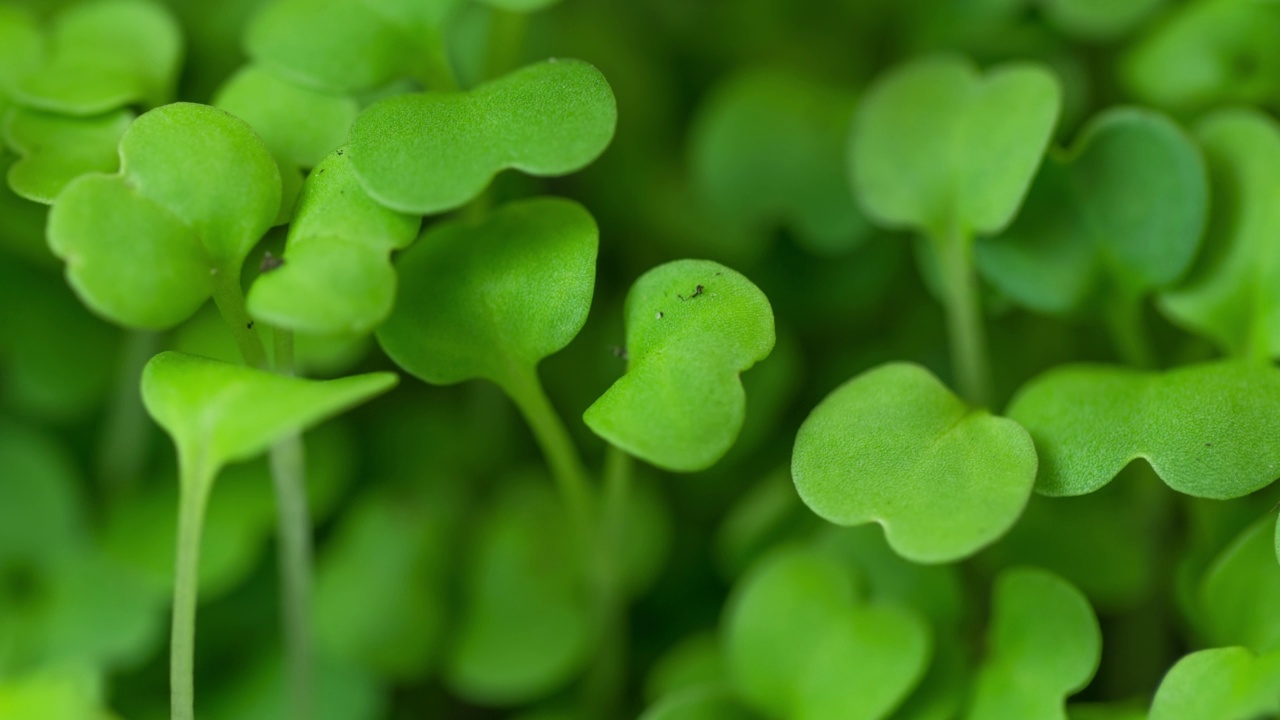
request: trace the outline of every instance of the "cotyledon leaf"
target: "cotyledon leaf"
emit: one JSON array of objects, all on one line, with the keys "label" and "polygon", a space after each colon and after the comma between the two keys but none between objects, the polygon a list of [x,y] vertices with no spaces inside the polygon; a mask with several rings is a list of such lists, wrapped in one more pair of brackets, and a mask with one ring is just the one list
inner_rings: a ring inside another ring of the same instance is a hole
[{"label": "cotyledon leaf", "polygon": [[1258,720],[1280,714],[1280,651],[1260,656],[1243,647],[1225,647],[1198,651],[1184,657],[1164,677],[1156,693],[1149,716],[1149,720]]},{"label": "cotyledon leaf", "polygon": [[836,389],[819,404],[800,427],[792,458],[792,475],[802,500],[818,515],[841,526],[877,522],[884,526],[887,542],[901,555],[917,562],[947,562],[966,557],[1002,536],[1020,516],[1035,483],[1037,460],[1031,437],[1015,422],[966,405],[925,369],[912,364],[892,363],[865,372]]},{"label": "cotyledon leaf", "polygon": [[820,720],[837,717],[846,720],[874,720],[886,717],[908,694],[924,674],[932,648],[928,625],[919,615],[900,606],[865,602],[850,568],[828,554],[814,550],[784,548],[765,559],[739,583],[727,607],[722,631],[731,682],[738,696],[751,707],[777,720]]},{"label": "cotyledon leaf", "polygon": [[1111,0],[1040,0],[1039,4],[1047,20],[1064,33],[1083,40],[1112,41],[1137,27],[1168,0],[1130,0],[1126,2],[1115,2]]},{"label": "cotyledon leaf", "polygon": [[640,716],[640,720],[752,720],[755,716],[742,707],[726,688],[713,686],[704,686],[686,689],[663,698],[649,708]]},{"label": "cotyledon leaf", "polygon": [[1240,645],[1259,653],[1280,652],[1280,614],[1275,611],[1280,604],[1280,566],[1277,562],[1274,543],[1275,523],[1270,513],[1244,531],[1237,539],[1218,556],[1201,583],[1199,597],[1203,616],[1201,620],[1211,644],[1218,646]]},{"label": "cotyledon leaf", "polygon": [[286,435],[304,428],[389,390],[398,381],[393,373],[380,372],[326,381],[305,380],[171,351],[158,354],[145,367],[142,379],[142,397],[148,412],[173,438],[185,473],[195,473],[195,481],[211,482],[223,464],[252,458]]},{"label": "cotyledon leaf", "polygon": [[353,335],[367,333],[381,324],[391,312],[398,284],[389,253],[405,247],[416,238],[421,222],[419,216],[400,214],[377,203],[364,192],[353,174],[349,157],[340,149],[331,154],[312,171],[302,189],[286,243],[282,265],[261,274],[250,289],[246,304],[252,317],[292,331],[320,335]]},{"label": "cotyledon leaf", "polygon": [[121,170],[118,175],[88,174],[75,179],[56,199],[49,216],[48,237],[51,250],[66,262],[69,283],[89,306],[117,323],[144,328],[165,329],[191,316],[210,296],[217,282],[237,282],[243,259],[272,223],[280,207],[280,176],[274,159],[247,124],[225,112],[203,105],[177,102],[143,114],[129,127],[120,143]]},{"label": "cotyledon leaf", "polygon": [[1020,567],[1007,570],[997,577],[992,601],[993,607],[986,645],[988,653],[977,676],[974,693],[964,720],[1060,720],[1065,717],[1065,697],[1084,688],[1094,676],[1101,658],[1102,639],[1098,621],[1086,598],[1070,584],[1053,574],[1039,569]]},{"label": "cotyledon leaf", "polygon": [[539,177],[569,174],[589,164],[605,150],[614,133],[618,113],[612,90],[602,74],[592,66],[579,60],[553,59],[525,67],[466,92],[434,92],[400,95],[377,102],[362,112],[350,130],[349,149],[357,175],[371,196],[391,209],[426,215],[459,207],[481,193],[498,172],[510,168]]},{"label": "cotyledon leaf", "polygon": [[665,469],[688,472],[709,468],[730,449],[744,421],[746,399],[739,374],[768,356],[775,342],[773,312],[765,295],[744,276],[719,264],[702,260],[679,260],[652,269],[635,281],[626,302],[628,370],[583,415],[584,422],[598,435],[626,452]]},{"label": "cotyledon leaf", "polygon": [[1280,408],[1273,399],[1280,396],[1280,372],[1271,367],[1223,361],[1186,366],[1165,372],[1146,372],[1111,366],[1079,365],[1058,367],[1036,378],[1019,390],[1006,413],[1029,431],[1041,458],[1036,490],[1044,495],[1062,496],[1087,494],[1109,483],[1132,459],[1145,458],[1165,483],[1178,492],[1199,497],[1225,499],[1243,496],[1268,485],[1280,475]]},{"label": "cotyledon leaf", "polygon": [[128,110],[119,110],[92,117],[73,117],[18,108],[14,108],[3,121],[3,140],[21,156],[10,168],[7,175],[9,185],[17,194],[32,201],[48,204],[74,179],[89,172],[114,173],[119,167],[118,144],[135,116]]},{"label": "cotyledon leaf", "polygon": [[1204,163],[1194,142],[1169,118],[1152,111],[1129,107],[1110,109],[1092,119],[1069,150],[1051,155],[1041,170],[1017,219],[1004,233],[977,243],[977,262],[986,277],[1003,292],[1028,308],[1059,313],[1078,310],[1090,299],[1114,302],[1139,300],[1151,290],[1169,287],[1188,271],[1200,245],[1208,211],[1208,188]]},{"label": "cotyledon leaf", "polygon": [[983,74],[963,57],[941,56],[916,61],[894,69],[875,83],[862,100],[854,120],[849,155],[855,193],[868,215],[882,226],[912,228],[938,239],[954,233],[993,233],[1011,222],[1041,161],[1059,113],[1061,91],[1053,75],[1038,65],[1022,63],[998,66]]},{"label": "cotyledon leaf", "polygon": [[49,28],[43,58],[15,79],[11,92],[16,101],[31,108],[71,115],[95,115],[129,105],[157,106],[167,101],[174,89],[183,49],[181,30],[175,18],[162,4],[148,0],[97,0],[72,6],[56,16]]},{"label": "cotyledon leaf", "polygon": [[17,80],[39,64],[43,56],[44,38],[38,21],[34,14],[21,7],[7,3],[0,6],[0,114],[4,111],[11,98]]},{"label": "cotyledon leaf", "polygon": [[396,259],[400,280],[393,311],[376,335],[383,349],[402,368],[429,383],[446,385],[483,377],[506,387],[524,382],[540,360],[566,347],[585,323],[594,287],[598,232],[594,219],[577,203],[559,198],[537,198],[504,205],[479,222],[455,220],[433,226],[420,240]]},{"label": "cotyledon leaf", "polygon": [[1209,165],[1213,209],[1204,254],[1184,284],[1165,292],[1159,299],[1159,308],[1176,323],[1205,336],[1234,356],[1261,359],[1280,356],[1280,253],[1275,250],[1275,238],[1280,237],[1280,205],[1273,200],[1280,195],[1280,126],[1268,115],[1251,109],[1226,109],[1207,116],[1194,128]]}]

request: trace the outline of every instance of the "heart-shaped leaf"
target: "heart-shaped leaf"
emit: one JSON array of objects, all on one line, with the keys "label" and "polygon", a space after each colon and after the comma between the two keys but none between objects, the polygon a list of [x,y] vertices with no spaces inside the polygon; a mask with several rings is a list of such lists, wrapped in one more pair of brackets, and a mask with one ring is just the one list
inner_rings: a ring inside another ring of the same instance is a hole
[{"label": "heart-shaped leaf", "polygon": [[1269,514],[1248,528],[1216,558],[1199,588],[1204,624],[1211,644],[1219,646],[1240,645],[1259,653],[1280,652],[1280,616],[1275,612],[1280,603],[1280,570],[1275,551],[1275,523]]},{"label": "heart-shaped leaf", "polygon": [[347,132],[359,111],[358,102],[351,97],[313,90],[281,78],[268,69],[250,64],[242,69],[222,86],[212,104],[245,120],[258,134],[273,153],[293,166],[311,169],[346,141]]},{"label": "heart-shaped leaf", "polygon": [[1272,430],[1280,425],[1280,407],[1272,400],[1280,394],[1280,371],[1228,361],[1187,366],[1166,372],[1145,372],[1116,367],[1082,365],[1061,367],[1045,373],[1022,388],[1009,406],[1008,415],[1029,430],[1040,456],[1040,472],[1035,485],[1038,493],[1054,496],[1082,495],[1103,487],[1134,459],[1145,458],[1165,482],[1176,491],[1194,496],[1221,499],[1243,496],[1269,484],[1280,475],[1280,439]]},{"label": "heart-shaped leaf", "polygon": [[1084,688],[1094,676],[1101,658],[1102,639],[1098,621],[1086,598],[1073,586],[1052,573],[1032,568],[1013,568],[1002,573],[996,580],[992,603],[992,614],[987,637],[987,655],[979,671],[966,720],[1058,720],[1065,717],[1065,697]]},{"label": "heart-shaped leaf", "polygon": [[736,76],[718,87],[699,110],[691,131],[692,171],[701,195],[720,216],[756,235],[767,235],[783,224],[808,248],[826,255],[844,252],[863,241],[870,229],[854,202],[843,156],[854,105],[853,95],[796,73],[780,70],[758,70]]},{"label": "heart-shaped leaf", "polygon": [[478,223],[461,220],[434,225],[414,246],[399,256],[395,264],[401,280],[392,313],[376,335],[385,352],[402,368],[429,383],[447,385],[475,378],[486,378],[506,387],[523,381],[540,360],[566,347],[585,323],[593,292],[599,232],[592,217],[577,203],[557,198],[540,198],[507,204]]},{"label": "heart-shaped leaf", "polygon": [[910,228],[939,239],[954,233],[994,233],[1011,222],[1034,176],[1057,121],[1061,93],[1054,77],[1042,67],[1029,64],[1011,64],[997,67],[984,74],[963,58],[944,56],[915,61],[891,71],[870,88],[855,115],[850,151],[853,186],[864,211],[877,223],[890,227]]},{"label": "heart-shaped leaf", "polygon": [[1041,170],[1017,220],[1001,235],[977,244],[977,261],[985,276],[1004,293],[1025,306],[1039,311],[1060,313],[1079,310],[1087,300],[1100,296],[1104,307],[1123,302],[1135,303],[1153,289],[1168,287],[1186,273],[1200,245],[1208,209],[1208,188],[1203,160],[1194,144],[1173,121],[1158,113],[1134,108],[1116,108],[1098,115],[1082,130],[1073,149],[1052,157]]},{"label": "heart-shaped leaf", "polygon": [[306,86],[337,93],[357,93],[378,90],[400,77],[412,76],[434,88],[452,82],[443,76],[445,60],[441,32],[461,0],[274,0],[259,12],[246,30],[244,45],[252,59],[286,78]]},{"label": "heart-shaped leaf", "polygon": [[1134,46],[1120,67],[1120,75],[1131,92],[1144,102],[1167,109],[1190,112],[1214,106],[1265,103],[1280,89],[1280,46],[1273,41],[1280,29],[1280,7],[1263,2],[1241,2],[1237,0],[1196,0],[1178,6]]},{"label": "heart-shaped leaf", "polygon": [[855,579],[848,568],[823,552],[787,548],[766,559],[736,587],[726,612],[723,630],[730,677],[737,694],[754,709],[779,720],[871,719],[884,718],[903,700],[923,675],[932,648],[927,623],[912,611],[893,605],[860,602]]},{"label": "heart-shaped leaf", "polygon": [[173,438],[185,476],[198,482],[211,482],[224,464],[252,458],[286,435],[294,433],[386,391],[396,384],[395,374],[380,372],[326,381],[305,380],[175,352],[164,352],[152,359],[143,370],[142,395],[148,412]]},{"label": "heart-shaped leaf", "polygon": [[350,130],[350,151],[356,172],[368,193],[384,205],[405,212],[429,215],[459,207],[480,194],[498,172],[510,168],[535,176],[556,176],[571,173],[589,164],[604,151],[614,135],[617,113],[613,92],[601,72],[583,61],[553,59],[523,68],[467,92],[402,94],[374,104],[361,113]]},{"label": "heart-shaped leaf", "polygon": [[130,105],[156,106],[165,102],[173,92],[183,51],[181,30],[176,20],[162,4],[148,0],[96,0],[72,6],[57,16],[49,30],[42,61],[17,78],[11,91],[16,101],[31,108],[71,115],[95,115]]},{"label": "heart-shaped leaf", "polygon": [[1242,647],[1226,647],[1199,651],[1183,657],[1168,673],[1161,683],[1151,708],[1150,720],[1255,720],[1280,713],[1280,652],[1259,656]]},{"label": "heart-shaped leaf", "polygon": [[244,122],[212,107],[177,102],[139,116],[120,142],[121,172],[117,175],[88,174],[72,182],[58,197],[49,216],[48,238],[52,251],[67,262],[68,281],[88,305],[117,323],[144,328],[167,328],[187,318],[209,298],[218,282],[237,282],[244,257],[273,222],[280,206],[280,177],[275,162],[261,141]]},{"label": "heart-shaped leaf", "polygon": [[421,221],[419,217],[397,213],[373,201],[357,183],[349,159],[341,149],[324,160],[309,176],[300,194],[286,244],[282,265],[261,274],[248,293],[247,306],[251,316],[288,330],[319,335],[346,335],[368,333],[389,316],[396,294],[397,277],[389,256],[392,250],[404,248],[416,238]]},{"label": "heart-shaped leaf", "polygon": [[446,683],[462,697],[488,705],[518,705],[537,699],[565,685],[589,661],[594,635],[589,596],[571,519],[545,478],[532,482],[520,481],[507,486],[479,525],[475,549],[464,583],[464,608],[445,667]]},{"label": "heart-shaped leaf", "polygon": [[775,340],[772,308],[763,293],[745,277],[712,261],[684,260],[664,264],[642,275],[633,285],[626,302],[628,371],[585,411],[583,419],[594,432],[618,448],[665,469],[689,473],[710,467],[729,450],[743,425],[746,398],[738,375],[769,355]]},{"label": "heart-shaped leaf", "polygon": [[1160,296],[1160,307],[1172,320],[1206,337],[1235,356],[1263,359],[1280,355],[1280,257],[1271,251],[1276,237],[1280,235],[1280,209],[1273,200],[1280,192],[1280,128],[1270,116],[1244,108],[1216,112],[1199,123],[1195,133],[1207,157],[1211,180],[1213,214],[1203,257],[1184,284]]},{"label": "heart-shaped leaf", "polygon": [[1035,481],[1037,460],[1031,437],[1015,422],[966,405],[926,370],[913,364],[893,363],[863,373],[829,394],[811,413],[799,430],[792,458],[792,474],[801,498],[819,517],[844,526],[876,521],[884,527],[888,542],[900,555],[917,562],[947,562],[966,557],[1001,537],[1021,515]]},{"label": "heart-shaped leaf", "polygon": [[132,112],[121,110],[99,116],[79,118],[16,108],[4,119],[3,138],[21,157],[8,171],[8,183],[17,194],[32,201],[50,204],[66,185],[76,178],[87,173],[115,173],[119,166],[118,146],[123,135],[133,120]]}]

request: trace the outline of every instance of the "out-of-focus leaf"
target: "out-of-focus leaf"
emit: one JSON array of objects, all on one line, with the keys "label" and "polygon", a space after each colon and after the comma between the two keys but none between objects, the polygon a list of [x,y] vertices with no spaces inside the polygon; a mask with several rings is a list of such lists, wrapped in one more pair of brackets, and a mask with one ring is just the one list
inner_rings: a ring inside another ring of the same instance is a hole
[{"label": "out-of-focus leaf", "polygon": [[1208,631],[1209,641],[1214,646],[1241,645],[1260,654],[1280,651],[1280,615],[1274,610],[1280,603],[1280,570],[1275,551],[1275,524],[1269,514],[1248,528],[1227,548],[1220,554],[1209,570],[1200,587],[1203,622]]},{"label": "out-of-focus leaf", "polygon": [[1280,652],[1259,656],[1241,646],[1203,650],[1183,657],[1166,675],[1156,693],[1149,720],[1255,720],[1280,713]]}]

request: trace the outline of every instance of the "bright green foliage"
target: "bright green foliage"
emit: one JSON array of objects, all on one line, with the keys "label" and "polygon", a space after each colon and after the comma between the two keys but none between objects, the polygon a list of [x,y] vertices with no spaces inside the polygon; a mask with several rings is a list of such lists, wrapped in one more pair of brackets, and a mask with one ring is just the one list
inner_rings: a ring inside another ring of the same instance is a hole
[{"label": "bright green foliage", "polygon": [[763,243],[777,226],[787,226],[806,247],[822,253],[841,253],[863,241],[869,229],[854,201],[843,156],[854,105],[853,94],[786,70],[760,70],[738,75],[717,88],[701,108],[691,130],[691,162],[697,189],[716,213]]},{"label": "bright green foliage", "polygon": [[130,111],[120,110],[89,118],[78,118],[14,108],[4,120],[3,133],[5,142],[22,157],[9,168],[7,177],[10,187],[20,196],[36,202],[50,204],[67,184],[81,175],[92,172],[115,173],[119,166],[118,143],[134,118]]},{"label": "bright green foliage", "polygon": [[43,57],[24,72],[16,73],[11,91],[15,101],[31,108],[71,115],[96,115],[128,105],[156,106],[167,101],[173,92],[182,52],[181,31],[172,15],[161,4],[147,0],[96,0],[71,7],[55,18],[43,43]]},{"label": "bright green foliage", "polygon": [[1166,109],[1190,112],[1224,104],[1267,102],[1280,88],[1280,45],[1273,40],[1280,31],[1280,5],[1252,0],[1193,0],[1179,6],[1168,18],[1158,24],[1134,47],[1119,70],[1130,91],[1141,100]]},{"label": "bright green foliage", "polygon": [[863,602],[851,571],[826,553],[788,548],[765,559],[740,583],[730,601],[724,621],[725,651],[734,690],[745,703],[771,718],[817,720],[836,717],[852,720],[885,718],[902,701],[922,677],[932,649],[927,623],[914,612],[895,605]]},{"label": "bright green foliage", "polygon": [[883,526],[889,543],[900,555],[917,562],[947,562],[966,557],[1003,535],[1018,518],[1029,497],[1036,474],[1036,454],[1029,435],[1016,423],[967,406],[926,370],[913,364],[895,363],[875,368],[849,381],[828,395],[811,413],[799,430],[792,458],[792,474],[801,497],[813,511],[828,521],[847,526],[876,521]]},{"label": "bright green foliage", "polygon": [[1032,568],[1011,568],[996,578],[986,647],[987,653],[977,678],[973,697],[965,720],[1059,720],[1064,718],[1065,697],[1088,685],[1098,667],[1101,655],[1102,639],[1097,619],[1087,600],[1076,588],[1049,572]]},{"label": "bright green foliage", "polygon": [[1280,566],[1277,562],[1274,544],[1274,522],[1269,514],[1248,528],[1217,558],[1204,578],[1200,588],[1203,620],[1211,645],[1220,646],[1240,645],[1262,654],[1280,650],[1280,615],[1275,611],[1280,602]]},{"label": "bright green foliage", "polygon": [[111,720],[112,716],[103,707],[103,684],[101,674],[85,664],[60,667],[52,667],[18,677],[0,679],[0,720],[28,720],[32,718],[43,720]]},{"label": "bright green foliage", "polygon": [[1120,3],[1113,0],[1040,0],[1040,6],[1048,21],[1063,32],[1075,37],[1088,40],[1113,40],[1127,33],[1150,16],[1162,5],[1166,4],[1167,0],[1126,0]]},{"label": "bright green foliage", "polygon": [[1213,113],[1198,124],[1195,134],[1205,152],[1211,176],[1213,215],[1203,257],[1184,284],[1160,296],[1160,307],[1172,320],[1210,339],[1234,356],[1264,359],[1280,354],[1280,254],[1274,251],[1275,238],[1280,237],[1280,206],[1274,200],[1280,193],[1280,128],[1272,118],[1254,110],[1234,109]]},{"label": "bright green foliage", "polygon": [[473,554],[468,560],[463,589],[463,606],[445,669],[445,681],[461,696],[486,705],[516,705],[536,699],[564,686],[586,665],[595,640],[585,577],[569,516],[545,479],[538,477],[532,481],[511,483],[491,503],[479,525]]},{"label": "bright green foliage", "polygon": [[38,21],[33,14],[19,7],[7,3],[0,6],[0,114],[5,110],[19,79],[38,66],[42,58],[44,41]]},{"label": "bright green foliage", "polygon": [[513,12],[524,13],[533,12],[545,9],[558,3],[562,0],[479,0],[479,1],[496,9]]},{"label": "bright green foliage", "polygon": [[1001,235],[978,245],[978,265],[993,284],[1021,304],[1040,311],[1062,313],[1081,309],[1087,300],[1104,300],[1103,308],[1133,303],[1154,289],[1168,287],[1186,273],[1199,248],[1208,210],[1208,191],[1205,166],[1196,147],[1174,122],[1157,113],[1135,108],[1110,109],[1093,119],[1084,129],[1072,149],[1045,162],[1016,221]]},{"label": "bright green foliage", "polygon": [[1057,82],[1047,70],[1031,64],[1004,64],[982,75],[968,60],[944,55],[912,62],[891,71],[868,90],[855,116],[850,151],[853,185],[863,209],[880,225],[913,229],[938,239],[958,233],[993,233],[1005,227],[1013,218],[1040,163],[1058,116],[1061,95]]},{"label": "bright green foliage", "polygon": [[671,695],[650,708],[640,716],[640,720],[751,720],[756,717],[741,707],[725,689],[713,687],[696,687]]},{"label": "bright green foliage", "polygon": [[246,301],[250,315],[289,330],[320,335],[361,334],[374,330],[390,314],[396,291],[396,276],[389,255],[392,250],[404,248],[416,238],[421,221],[419,217],[394,212],[373,201],[358,184],[347,155],[340,149],[318,165],[304,184],[290,228],[281,267],[266,270],[253,285]]},{"label": "bright green foliage", "polygon": [[597,434],[628,453],[660,467],[676,471],[689,472],[709,468],[729,450],[743,424],[746,398],[738,375],[769,355],[775,340],[772,310],[765,295],[744,276],[712,261],[684,260],[661,265],[637,279],[626,300],[628,371],[583,414],[584,421]]},{"label": "bright green foliage", "polygon": [[208,299],[220,277],[237,281],[243,259],[271,224],[280,207],[280,178],[276,165],[262,142],[245,123],[224,112],[198,104],[178,103],[153,110],[136,119],[119,144],[122,167],[120,175],[89,174],[74,180],[59,196],[50,214],[48,236],[53,252],[67,262],[68,280],[88,306],[119,324],[145,328],[167,328],[187,318]]},{"label": "bright green foliage", "polygon": [[1182,658],[1166,675],[1157,692],[1151,709],[1150,720],[1255,720],[1280,713],[1280,652],[1259,656],[1240,646],[1199,651]]},{"label": "bright green foliage", "polygon": [[1228,362],[1192,365],[1164,372],[1146,372],[1107,366],[1073,365],[1049,371],[1022,388],[1011,404],[1007,414],[1029,430],[1040,456],[1040,472],[1036,482],[1036,492],[1054,496],[1080,495],[1100,489],[1135,458],[1145,458],[1165,482],[1176,491],[1199,497],[1223,499],[1243,496],[1273,482],[1280,466],[1280,437],[1270,430],[1280,424],[1280,408],[1273,399],[1280,395],[1280,374],[1275,369]]},{"label": "bright green foliage", "polygon": [[585,323],[594,287],[598,232],[594,219],[577,203],[555,198],[539,198],[512,203],[493,212],[481,222],[458,220],[434,225],[414,246],[397,258],[396,267],[401,280],[392,314],[376,335],[385,352],[401,367],[427,382],[446,385],[482,377],[506,386],[525,381],[540,360],[566,347]]},{"label": "bright green foliage", "polygon": [[274,154],[294,166],[312,168],[345,142],[348,129],[359,112],[358,102],[351,97],[314,90],[286,81],[266,68],[250,65],[242,69],[221,88],[212,104],[246,121],[258,134]]},{"label": "bright green foliage", "polygon": [[309,381],[179,353],[165,351],[148,362],[142,377],[142,397],[148,412],[174,440],[184,475],[193,481],[211,483],[222,465],[255,457],[285,435],[296,432],[388,390],[396,384],[396,376],[390,373],[374,373],[327,381]]},{"label": "bright green foliage", "polygon": [[617,116],[613,92],[602,74],[589,64],[578,60],[552,59],[519,70],[467,92],[402,94],[379,102],[362,112],[351,129],[349,150],[358,176],[370,195],[390,208],[425,215],[460,207],[481,193],[498,172],[510,168],[536,176],[559,176],[581,169],[601,154],[613,137]]},{"label": "bright green foliage", "polygon": [[258,63],[299,84],[336,93],[357,93],[374,91],[404,76],[416,77],[434,87],[451,82],[440,74],[443,61],[442,28],[459,4],[459,0],[275,0],[261,9],[247,29],[243,40],[250,56]]}]

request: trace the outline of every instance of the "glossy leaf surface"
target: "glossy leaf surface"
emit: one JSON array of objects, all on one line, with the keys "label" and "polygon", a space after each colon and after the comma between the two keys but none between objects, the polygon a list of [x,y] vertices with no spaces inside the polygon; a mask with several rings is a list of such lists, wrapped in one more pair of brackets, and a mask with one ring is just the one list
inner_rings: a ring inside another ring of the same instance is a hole
[{"label": "glossy leaf surface", "polygon": [[90,172],[113,173],[119,168],[118,144],[133,119],[132,113],[123,110],[88,118],[76,118],[15,108],[4,121],[4,140],[22,157],[10,167],[7,177],[10,187],[23,198],[50,205],[65,186],[77,177]]}]

